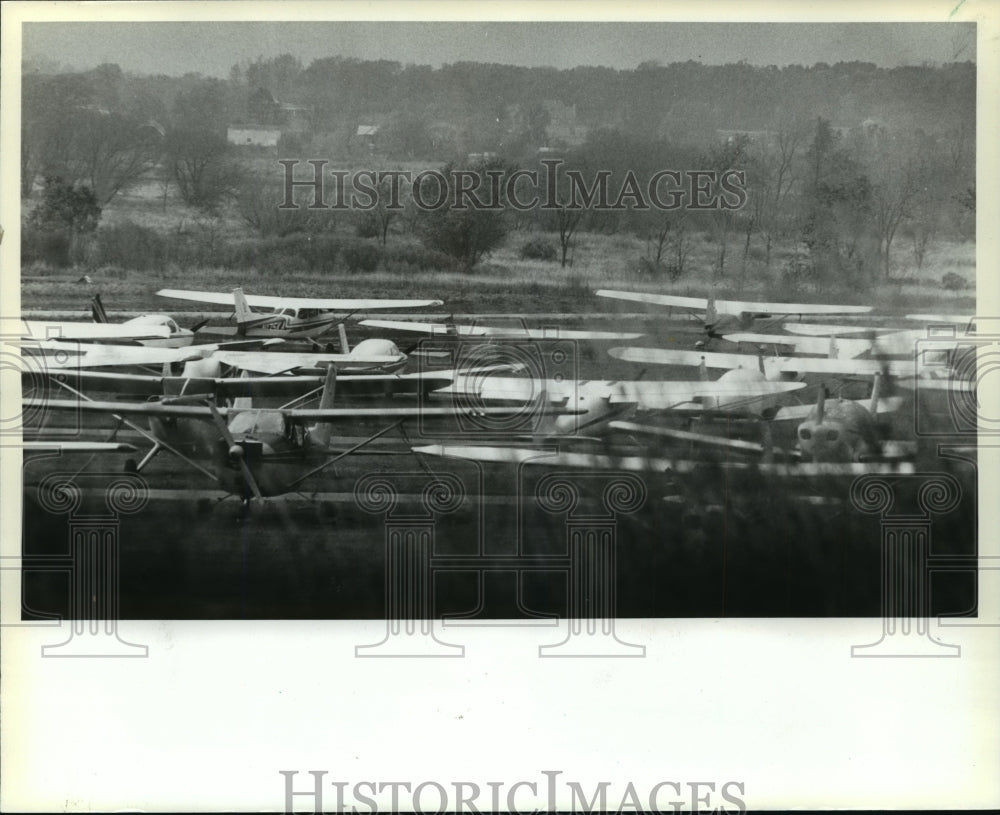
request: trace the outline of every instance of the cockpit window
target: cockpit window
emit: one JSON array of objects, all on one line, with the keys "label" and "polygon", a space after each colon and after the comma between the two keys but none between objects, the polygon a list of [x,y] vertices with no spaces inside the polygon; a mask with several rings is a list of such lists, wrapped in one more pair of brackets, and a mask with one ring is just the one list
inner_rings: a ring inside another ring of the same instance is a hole
[{"label": "cockpit window", "polygon": [[229,425],[231,433],[235,436],[250,436],[258,439],[261,435],[273,434],[283,435],[285,431],[284,422],[284,416],[280,413],[272,411],[249,410],[237,414],[231,421]]},{"label": "cockpit window", "polygon": [[300,319],[310,319],[314,318],[320,314],[320,309],[304,308],[299,310],[298,315]]}]

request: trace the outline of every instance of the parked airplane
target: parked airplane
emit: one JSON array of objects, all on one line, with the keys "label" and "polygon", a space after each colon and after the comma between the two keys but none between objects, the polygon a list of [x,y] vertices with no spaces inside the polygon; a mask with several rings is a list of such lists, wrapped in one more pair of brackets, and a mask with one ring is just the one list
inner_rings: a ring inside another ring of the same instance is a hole
[{"label": "parked airplane", "polygon": [[782,409],[771,421],[792,420],[801,421],[796,430],[797,449],[789,451],[775,449],[768,439],[764,445],[713,435],[613,421],[608,427],[717,448],[725,448],[741,453],[757,454],[768,462],[776,456],[786,459],[804,459],[819,463],[836,462],[852,462],[863,463],[912,457],[915,453],[915,445],[899,442],[884,442],[877,418],[879,414],[898,409],[902,399],[880,399],[881,374],[875,374],[869,400],[828,399],[825,388],[821,386],[815,406],[796,406]]},{"label": "parked airplane", "polygon": [[556,433],[569,433],[605,420],[634,407],[641,410],[718,412],[759,415],[773,412],[782,396],[804,387],[804,383],[788,382],[765,382],[761,376],[746,376],[744,372],[731,372],[715,381],[583,381],[487,376],[465,376],[433,393],[463,398],[465,404],[500,403],[526,404],[542,397],[552,404],[572,408],[573,415],[556,417],[552,430]]},{"label": "parked airplane", "polygon": [[777,303],[742,301],[732,301],[658,294],[609,290],[599,290],[595,292],[599,296],[678,308],[702,320],[706,332],[711,336],[717,336],[723,331],[738,327],[744,329],[751,327],[755,319],[770,319],[781,320],[792,316],[865,314],[872,310],[871,306]]},{"label": "parked airplane", "polygon": [[[121,325],[138,330],[155,326],[165,327],[170,334],[164,339],[139,339],[140,344],[157,347],[181,347],[191,345],[194,338],[193,330],[180,327],[173,318],[165,314],[154,313],[141,315],[126,321]],[[104,307],[100,294],[95,294],[91,302],[91,312],[94,324],[111,325]]]},{"label": "parked airplane", "polygon": [[[313,337],[325,333],[341,319],[335,312],[349,312],[393,308],[410,308],[428,306],[439,306],[444,303],[439,300],[334,299],[247,295],[237,287],[231,294],[188,290],[162,289],[156,292],[158,296],[234,307],[237,324],[235,328],[212,328],[211,333],[255,337]],[[263,313],[253,312],[254,308],[265,309]]]},{"label": "parked airplane", "polygon": [[604,340],[624,340],[641,338],[643,334],[635,333],[571,330],[556,327],[546,328],[530,328],[523,326],[513,326],[509,327],[474,325],[459,325],[452,323],[434,323],[382,320],[361,320],[359,325],[389,330],[425,333],[437,337],[548,340],[554,339],[599,341]]},{"label": "parked airplane", "polygon": [[[486,416],[510,415],[515,409],[497,407],[472,410],[455,407],[420,407],[334,408],[336,373],[332,367],[327,371],[318,408],[257,408],[247,405],[220,407],[209,401],[198,402],[190,397],[143,403],[103,402],[86,398],[44,401],[45,411],[90,412],[114,417],[153,442],[153,448],[133,469],[140,470],[164,448],[220,483],[222,487],[246,500],[293,492],[304,481],[413,418],[456,417],[462,414]],[[331,447],[335,423],[365,419],[388,420],[392,423],[344,451]],[[127,417],[147,417],[150,431],[146,431]],[[38,406],[29,398],[24,405],[28,409]]]}]

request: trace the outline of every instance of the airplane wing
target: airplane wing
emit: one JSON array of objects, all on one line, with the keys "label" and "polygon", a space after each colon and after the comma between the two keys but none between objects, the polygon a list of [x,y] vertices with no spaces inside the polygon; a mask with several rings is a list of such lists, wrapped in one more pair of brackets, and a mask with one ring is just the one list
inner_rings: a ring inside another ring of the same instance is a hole
[{"label": "airplane wing", "polygon": [[965,316],[961,315],[922,314],[906,314],[906,319],[928,323],[944,323],[967,324],[974,323],[977,318],[973,315],[969,315]]},{"label": "airplane wing", "polygon": [[61,322],[44,322],[25,320],[25,332],[22,338],[40,341],[57,339],[76,341],[122,340],[168,339],[171,335],[168,327],[161,325],[94,323],[59,321]]},{"label": "airplane wing", "polygon": [[787,331],[794,334],[819,337],[859,335],[871,335],[893,330],[869,326],[846,326],[804,323],[786,322],[782,327]]},{"label": "airplane wing", "polygon": [[377,355],[359,356],[355,354],[337,354],[278,352],[231,351],[222,349],[214,353],[213,357],[223,363],[241,370],[264,374],[278,374],[288,371],[300,369],[314,369],[334,365],[352,367],[390,365],[398,363],[403,359],[403,355]]},{"label": "airplane wing", "polygon": [[638,333],[608,332],[561,329],[557,327],[545,328],[474,326],[448,324],[382,320],[362,320],[359,325],[390,330],[419,332],[436,336],[481,337],[523,339],[625,340],[639,338],[645,335]]},{"label": "airplane wing", "polygon": [[762,364],[766,376],[771,379],[804,374],[822,374],[834,376],[847,376],[870,377],[877,373],[881,373],[896,377],[913,376],[915,371],[913,360],[883,360],[833,359],[798,357],[759,357],[742,354],[647,348],[613,348],[608,351],[611,356],[627,361],[676,365],[698,366],[703,362],[709,368],[734,369],[739,368],[759,370]]},{"label": "airplane wing", "polygon": [[625,361],[685,366],[699,366],[703,359],[707,368],[731,369],[740,368],[760,370],[758,357],[745,354],[717,352],[705,352],[676,349],[625,347],[611,348],[608,355]]},{"label": "airplane wing", "polygon": [[641,292],[632,292],[601,289],[594,293],[599,296],[630,301],[702,311],[706,311],[708,304],[708,299],[702,298],[684,297]]},{"label": "airplane wing", "polygon": [[214,420],[216,414],[225,418],[231,415],[253,412],[282,414],[292,421],[332,422],[337,420],[372,419],[393,419],[443,417],[455,417],[459,415],[504,416],[519,413],[520,409],[501,407],[487,407],[472,409],[454,406],[441,407],[409,406],[404,407],[390,406],[374,408],[331,408],[297,409],[241,408],[219,407],[214,409],[206,405],[179,404],[168,402],[126,402],[66,399],[54,399],[38,400],[24,399],[23,403],[26,408],[42,407],[46,410],[55,411],[66,410],[90,413],[152,417],[159,418]]},{"label": "airplane wing", "polygon": [[166,362],[181,362],[202,358],[203,352],[198,346],[190,346],[182,348],[164,348],[145,346],[89,345],[82,349],[78,344],[55,341],[48,341],[38,347],[45,352],[44,356],[33,355],[33,359],[46,370],[72,369],[100,367],[160,365]]},{"label": "airplane wing", "polygon": [[[763,444],[708,434],[690,432],[666,427],[651,426],[625,421],[611,421],[608,426],[612,429],[636,433],[652,435],[677,441],[698,444],[705,446],[731,450],[744,454],[751,454],[762,457],[768,452]],[[802,455],[798,450],[790,451],[778,448],[772,448],[772,452],[784,458],[793,458],[797,459]]]},{"label": "airplane wing", "polygon": [[576,394],[580,383],[570,380],[557,380],[553,379],[539,380],[521,377],[469,376],[463,375],[456,378],[454,382],[447,386],[434,391],[443,395],[455,395],[472,396],[482,400],[525,402],[537,399],[544,390],[549,401],[557,403],[565,403],[570,396]]},{"label": "airplane wing", "polygon": [[[442,300],[391,299],[306,298],[257,295],[245,295],[248,306],[274,309],[287,308],[309,308],[334,311],[353,311],[371,309],[406,308],[444,305]],[[161,289],[155,294],[165,297],[234,307],[233,293],[169,289]]]},{"label": "airplane wing", "polygon": [[687,472],[701,465],[697,462],[674,461],[667,459],[653,459],[637,456],[613,456],[601,454],[561,452],[535,448],[495,447],[468,445],[427,445],[411,447],[415,453],[446,458],[485,462],[566,467],[591,470],[609,469],[647,472]]},{"label": "airplane wing", "polygon": [[[566,467],[590,470],[615,469],[644,472],[688,473],[705,466],[704,462],[664,459],[655,459],[636,456],[621,457],[584,453],[545,452],[537,449],[500,447],[429,445],[411,448],[414,452],[432,456],[485,462]],[[869,463],[840,463],[806,462],[786,464],[774,464],[750,462],[726,462],[721,465],[724,469],[744,470],[774,478],[820,478],[851,477],[867,474],[908,474],[916,471],[912,462]]]},{"label": "airplane wing", "polygon": [[[802,315],[811,314],[822,315],[870,313],[872,306],[829,305],[823,304],[775,303],[745,301],[715,300],[715,306],[717,313],[736,315],[748,314],[773,315]],[[707,310],[709,301],[707,299],[648,293],[607,290],[599,290],[595,293],[600,296],[699,311]]]},{"label": "airplane wing", "polygon": [[791,303],[740,301],[716,301],[716,308],[718,312],[738,315],[746,313],[769,315],[836,315],[865,314],[872,311],[873,306],[863,306]]},{"label": "airplane wing", "polygon": [[633,404],[644,410],[668,410],[701,400],[719,399],[724,401],[735,400],[745,400],[751,402],[756,399],[787,393],[806,387],[805,383],[789,382],[673,381],[632,381],[615,383],[610,398],[610,404]]},{"label": "airplane wing", "polygon": [[22,446],[25,451],[36,452],[85,453],[118,452],[136,452],[137,448],[133,445],[127,443],[115,442],[58,441],[48,441],[34,440],[22,442]]},{"label": "airplane wing", "polygon": [[[783,406],[777,410],[771,421],[775,422],[784,421],[794,421],[801,422],[808,418],[811,412],[815,411],[815,405],[808,404],[806,405],[795,405]],[[894,413],[899,410],[904,401],[903,397],[881,397],[878,402],[876,414],[885,414]],[[852,400],[867,410],[872,402],[869,398]]]},{"label": "airplane wing", "polygon": [[747,343],[757,345],[774,345],[791,347],[798,353],[822,355],[829,355],[832,347],[836,358],[845,359],[852,359],[872,350],[872,341],[864,339],[832,339],[828,337],[761,334],[743,333],[724,334],[724,339],[736,343]]}]

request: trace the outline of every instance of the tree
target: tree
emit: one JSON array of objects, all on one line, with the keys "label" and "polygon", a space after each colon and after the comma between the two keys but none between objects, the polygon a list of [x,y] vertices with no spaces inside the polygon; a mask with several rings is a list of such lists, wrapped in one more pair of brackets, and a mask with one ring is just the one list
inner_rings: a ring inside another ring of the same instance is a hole
[{"label": "tree", "polygon": [[843,145],[840,137],[825,119],[819,117],[812,143],[806,152],[807,171],[802,200],[802,239],[808,248],[813,277],[818,281],[857,285],[870,284],[878,251],[878,239],[873,230],[873,186],[865,168]]},{"label": "tree", "polygon": [[29,216],[29,223],[35,227],[45,229],[65,229],[77,234],[89,233],[96,230],[102,211],[93,192],[86,186],[73,186],[60,177],[47,177],[42,199]]},{"label": "tree", "polygon": [[233,193],[238,185],[239,173],[237,166],[229,157],[230,147],[225,138],[207,130],[178,128],[171,131],[167,136],[165,152],[168,166],[182,199],[190,205],[209,212],[214,211],[225,197]]},{"label": "tree", "polygon": [[49,260],[59,265],[66,265],[77,253],[80,237],[94,232],[97,228],[102,212],[92,191],[84,186],[70,184],[60,177],[47,177],[42,199],[30,214],[28,221],[28,232],[25,236],[25,244],[35,243],[40,237],[49,244],[45,253]]},{"label": "tree", "polygon": [[[503,207],[485,208],[469,205],[462,209],[456,207],[455,172],[457,168],[449,164],[442,172],[446,188],[442,206],[418,210],[413,219],[415,229],[427,248],[442,252],[456,259],[464,271],[469,271],[486,255],[502,242],[508,230]],[[504,168],[496,161],[479,165],[472,170],[480,177],[480,190],[490,190],[490,184],[486,172],[490,170],[505,172]],[[421,183],[428,188],[419,192],[422,201],[435,202],[439,192],[434,188],[435,182],[426,177]]]},{"label": "tree", "polygon": [[162,135],[152,126],[122,115],[102,110],[79,110],[72,123],[74,136],[71,145],[67,177],[75,181],[81,181],[91,188],[99,203],[106,204],[120,191],[137,181],[159,158],[162,147]]}]

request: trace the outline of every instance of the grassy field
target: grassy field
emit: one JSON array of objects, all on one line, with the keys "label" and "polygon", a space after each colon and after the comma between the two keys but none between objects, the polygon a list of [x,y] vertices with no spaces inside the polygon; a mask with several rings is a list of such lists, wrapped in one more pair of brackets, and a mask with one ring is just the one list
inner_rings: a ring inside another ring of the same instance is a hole
[{"label": "grassy field", "polygon": [[[975,309],[974,288],[950,292],[941,286],[942,276],[951,272],[975,283],[975,243],[940,240],[929,246],[922,269],[915,270],[910,249],[901,238],[894,247],[893,280],[863,291],[845,286],[804,286],[791,290],[779,271],[800,249],[788,243],[775,246],[769,271],[757,246],[744,258],[740,236],[730,236],[725,276],[714,273],[719,244],[707,233],[693,233],[686,271],[675,283],[644,274],[640,260],[649,251],[645,241],[630,233],[611,234],[581,233],[574,237],[570,264],[521,259],[521,248],[526,242],[540,240],[558,248],[558,234],[515,229],[505,240],[470,273],[430,269],[390,271],[383,269],[364,273],[332,272],[253,265],[247,268],[206,268],[172,263],[151,271],[101,265],[96,268],[53,269],[38,263],[22,268],[21,305],[24,311],[51,309],[84,310],[92,293],[100,292],[111,310],[144,310],[159,307],[153,293],[162,287],[226,291],[238,285],[253,293],[310,296],[437,298],[445,301],[447,310],[459,313],[614,312],[606,300],[593,296],[596,288],[617,288],[735,299],[873,304],[880,311],[899,314],[916,309],[967,312]],[[254,234],[232,207],[217,217],[208,217],[184,205],[152,181],[115,198],[104,210],[101,224],[107,227],[129,222],[154,230],[169,241],[171,235],[196,234],[199,240],[236,241],[251,239]],[[353,220],[339,212],[333,225],[333,234],[355,241]],[[389,246],[404,246],[416,242],[396,224],[390,232]],[[93,283],[79,282],[85,272]]]}]

